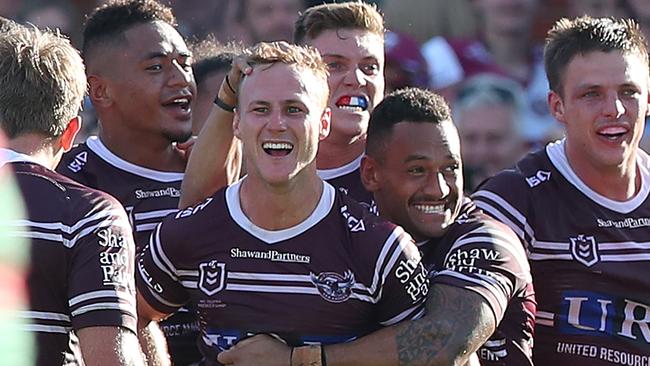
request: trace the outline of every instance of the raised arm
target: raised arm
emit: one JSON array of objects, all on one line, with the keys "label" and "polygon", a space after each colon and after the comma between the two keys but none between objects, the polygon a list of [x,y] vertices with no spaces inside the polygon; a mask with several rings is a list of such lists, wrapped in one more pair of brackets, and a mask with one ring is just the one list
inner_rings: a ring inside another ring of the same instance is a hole
[{"label": "raised arm", "polygon": [[239,177],[242,159],[239,141],[234,136],[232,127],[233,113],[230,107],[236,106],[238,85],[244,73],[249,73],[253,70],[247,65],[242,57],[236,57],[233,61],[233,66],[222,83],[217,95],[214,106],[196,141],[189,158],[181,188],[181,195],[179,203],[180,210],[197,204],[220,188],[236,181]]},{"label": "raised arm", "polygon": [[122,327],[116,326],[98,326],[79,329],[77,333],[84,361],[87,366],[143,366],[144,362],[141,354],[137,336],[132,331]]},{"label": "raised arm", "polygon": [[[323,350],[328,366],[352,366],[439,365],[467,365],[472,355],[489,337],[494,332],[496,325],[495,316],[488,303],[481,295],[469,290],[441,284],[433,284],[427,296],[427,315],[419,320],[404,322],[381,330],[350,343],[325,346]],[[289,363],[292,352],[289,347],[270,337],[260,335],[241,342],[231,349],[220,354],[219,361],[226,364],[241,365],[256,365],[260,364],[282,366],[295,365],[299,364],[294,350],[294,362]]]}]

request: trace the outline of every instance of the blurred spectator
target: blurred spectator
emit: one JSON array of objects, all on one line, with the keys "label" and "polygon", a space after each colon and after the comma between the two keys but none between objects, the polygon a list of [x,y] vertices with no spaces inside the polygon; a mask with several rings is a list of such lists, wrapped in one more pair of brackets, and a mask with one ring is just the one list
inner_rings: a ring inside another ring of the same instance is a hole
[{"label": "blurred spectator", "polygon": [[454,118],[461,138],[461,152],[464,164],[465,188],[467,192],[471,192],[485,179],[506,168],[510,167],[523,156],[527,147],[521,133],[521,126],[519,122],[523,115],[524,103],[521,97],[523,93],[521,88],[515,81],[492,75],[485,74],[472,77],[463,83],[458,90],[453,107]]},{"label": "blurred spectator", "polygon": [[525,111],[522,120],[524,136],[527,140],[534,142],[544,141],[548,134],[552,134],[561,127],[550,115],[547,104],[548,83],[544,71],[542,57],[542,46],[534,43],[531,37],[532,24],[539,4],[537,0],[473,0],[480,17],[480,35],[472,39],[448,39],[441,37],[435,37],[423,45],[423,54],[428,63],[432,82],[431,87],[453,100],[454,90],[464,79],[480,73],[489,73],[511,78],[519,83],[524,89]]},{"label": "blurred spectator", "polygon": [[414,87],[427,88],[430,82],[428,72],[427,63],[420,51],[420,45],[412,38],[405,34],[394,32],[387,32],[385,35],[385,70],[386,92],[410,86]]},{"label": "blurred spectator", "polygon": [[305,10],[304,1],[300,0],[238,0],[239,7],[238,16],[239,24],[245,32],[247,39],[243,40],[247,43],[252,44],[262,41],[276,41],[280,40],[291,41],[293,33],[294,24],[298,17],[299,12]]},{"label": "blurred spectator", "polygon": [[224,24],[224,18],[228,15],[227,9],[230,5],[231,0],[171,0],[167,2],[173,10],[177,17],[178,26],[180,33],[186,37],[193,36],[199,38],[203,38],[209,34],[218,33],[221,31]]},{"label": "blurred spectator", "polygon": [[411,35],[420,43],[424,42],[434,36],[457,37],[467,37],[475,33],[476,25],[476,18],[471,4],[473,0],[383,0],[382,7],[386,21],[389,29]]},{"label": "blurred spectator", "polygon": [[650,38],[650,3],[646,0],[621,0],[623,7],[626,11],[628,16],[634,18],[639,24],[646,38]]},{"label": "blurred spectator", "polygon": [[229,70],[234,57],[242,52],[242,46],[236,43],[222,44],[211,36],[205,39],[190,45],[193,55],[194,62],[192,66],[197,87],[197,92],[192,110],[192,129],[193,135],[198,135],[210,112],[215,98],[223,80]]},{"label": "blurred spectator", "polygon": [[[567,11],[569,17],[576,17],[584,15],[589,15],[593,17],[617,17],[617,18],[626,16],[626,13],[621,6],[622,2],[621,0],[571,0],[567,2]],[[647,0],[643,0],[642,1],[647,2]]]}]

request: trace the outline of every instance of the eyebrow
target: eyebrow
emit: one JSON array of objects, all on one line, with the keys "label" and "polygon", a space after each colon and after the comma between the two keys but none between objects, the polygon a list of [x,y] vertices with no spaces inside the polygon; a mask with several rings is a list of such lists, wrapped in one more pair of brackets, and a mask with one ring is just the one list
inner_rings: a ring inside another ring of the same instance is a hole
[{"label": "eyebrow", "polygon": [[[149,52],[145,57],[142,58],[145,60],[149,60],[157,58],[163,58],[170,57],[168,56],[172,53],[169,52],[159,51]],[[189,52],[179,52],[179,56],[189,58],[193,55]]]}]

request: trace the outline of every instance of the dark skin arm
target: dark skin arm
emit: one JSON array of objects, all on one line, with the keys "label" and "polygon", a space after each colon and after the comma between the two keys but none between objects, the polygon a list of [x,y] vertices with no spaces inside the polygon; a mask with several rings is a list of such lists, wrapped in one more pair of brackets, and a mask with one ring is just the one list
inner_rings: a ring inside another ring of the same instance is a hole
[{"label": "dark skin arm", "polygon": [[[443,365],[464,365],[473,364],[473,355],[495,330],[496,324],[492,310],[485,299],[472,291],[445,285],[433,284],[427,297],[427,314],[423,319],[403,322],[368,335],[350,343],[325,346],[328,366],[348,366]],[[230,350],[219,354],[219,360],[223,363],[249,366],[261,364],[283,366],[289,365],[290,348],[271,337],[260,335],[239,343]]]}]

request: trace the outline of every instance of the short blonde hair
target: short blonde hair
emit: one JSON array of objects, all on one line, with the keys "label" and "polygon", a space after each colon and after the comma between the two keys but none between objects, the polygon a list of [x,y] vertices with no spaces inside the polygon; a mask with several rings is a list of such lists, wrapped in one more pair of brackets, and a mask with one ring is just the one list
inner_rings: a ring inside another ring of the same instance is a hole
[{"label": "short blonde hair", "polygon": [[39,133],[51,137],[58,137],[63,133],[71,119],[78,115],[86,89],[86,78],[83,62],[78,51],[70,44],[69,40],[56,31],[42,31],[34,27],[15,27],[0,37],[0,124],[10,139],[24,133]]},{"label": "short blonde hair", "polygon": [[348,29],[359,29],[380,35],[383,40],[385,31],[384,18],[375,5],[362,2],[347,1],[349,2],[324,4],[311,7],[301,14],[295,24],[293,41],[298,44],[303,44],[317,37],[322,33],[329,30]]},{"label": "short blonde hair", "polygon": [[329,89],[327,81],[329,75],[327,67],[318,50],[310,46],[293,45],[283,41],[277,42],[261,42],[246,50],[244,53],[247,63],[252,66],[261,65],[269,65],[277,63],[292,65],[300,69],[311,71],[318,79],[322,81],[321,88],[324,92],[326,102],[329,96]]}]

